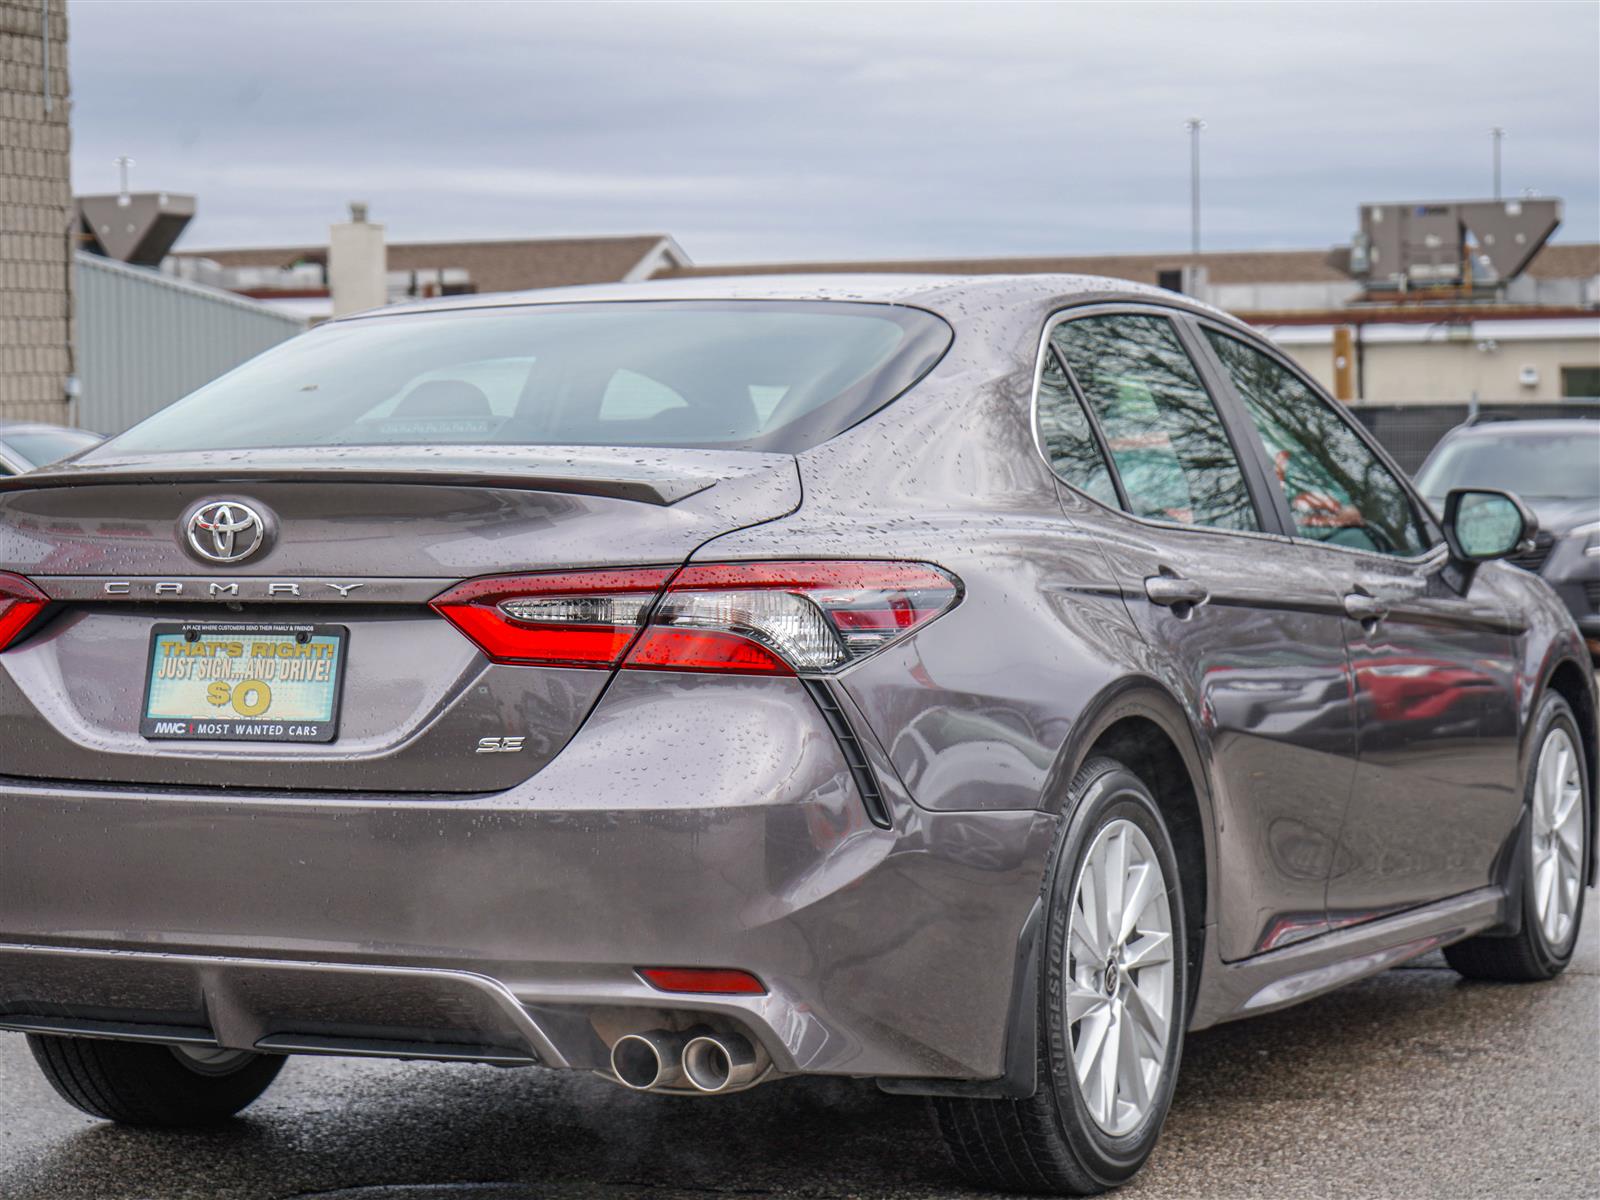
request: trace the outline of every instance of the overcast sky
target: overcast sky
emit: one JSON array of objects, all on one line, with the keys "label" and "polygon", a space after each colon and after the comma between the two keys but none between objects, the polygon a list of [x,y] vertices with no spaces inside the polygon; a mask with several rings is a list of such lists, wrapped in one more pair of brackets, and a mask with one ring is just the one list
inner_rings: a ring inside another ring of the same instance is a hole
[{"label": "overcast sky", "polygon": [[1531,189],[1567,201],[1561,240],[1600,240],[1600,3],[1067,4],[615,5],[342,2],[71,0],[75,190],[114,191],[117,155],[134,157],[133,188],[196,193],[199,214],[181,244],[187,248],[320,242],[351,199],[367,199],[392,240],[669,231],[699,263],[839,257],[917,257],[1180,249],[1189,243],[1187,115],[1203,116],[1204,243],[1208,249],[1327,246],[1349,237],[1360,201],[1482,197],[1491,194],[1489,126],[1505,125],[1505,194]]}]

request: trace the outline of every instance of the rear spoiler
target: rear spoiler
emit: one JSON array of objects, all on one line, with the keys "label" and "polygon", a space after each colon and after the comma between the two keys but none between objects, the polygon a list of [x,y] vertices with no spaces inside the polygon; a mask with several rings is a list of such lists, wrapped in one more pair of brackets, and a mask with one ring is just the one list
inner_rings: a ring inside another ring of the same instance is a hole
[{"label": "rear spoiler", "polygon": [[791,455],[732,450],[565,447],[466,447],[440,451],[425,447],[342,447],[240,451],[202,451],[133,457],[83,458],[0,480],[0,493],[48,488],[106,485],[155,485],[203,482],[221,487],[267,482],[363,483],[485,487],[589,495],[664,506],[675,504],[724,481],[794,463]]}]

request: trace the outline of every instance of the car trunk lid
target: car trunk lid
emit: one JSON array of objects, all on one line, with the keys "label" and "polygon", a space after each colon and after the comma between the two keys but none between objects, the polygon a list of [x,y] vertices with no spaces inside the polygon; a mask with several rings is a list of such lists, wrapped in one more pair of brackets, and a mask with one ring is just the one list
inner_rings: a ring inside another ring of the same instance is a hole
[{"label": "car trunk lid", "polygon": [[[0,484],[0,568],[30,578],[55,602],[40,624],[0,656],[0,719],[9,729],[4,773],[23,777],[305,790],[478,792],[502,789],[534,773],[575,733],[609,677],[607,670],[494,665],[426,604],[460,580],[482,575],[615,566],[678,565],[710,537],[792,512],[801,497],[793,456],[742,451],[387,447],[205,453],[105,460],[33,474]],[[158,628],[274,625],[342,632],[344,656],[337,733],[331,742],[150,739],[141,730],[153,636]],[[185,516],[213,500],[238,501],[263,514],[267,543],[243,562],[211,563],[185,545]]]}]

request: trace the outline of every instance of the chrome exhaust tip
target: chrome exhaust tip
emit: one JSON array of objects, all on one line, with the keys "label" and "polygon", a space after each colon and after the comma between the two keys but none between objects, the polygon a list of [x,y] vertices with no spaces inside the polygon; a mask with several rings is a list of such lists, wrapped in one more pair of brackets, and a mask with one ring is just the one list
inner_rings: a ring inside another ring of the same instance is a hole
[{"label": "chrome exhaust tip", "polygon": [[682,1066],[689,1083],[703,1093],[713,1094],[745,1087],[754,1082],[767,1066],[766,1054],[741,1034],[705,1034],[691,1039],[683,1049]]},{"label": "chrome exhaust tip", "polygon": [[683,1059],[687,1035],[665,1030],[655,1030],[624,1035],[616,1040],[612,1048],[610,1060],[613,1075],[625,1086],[633,1090],[646,1091],[682,1085],[684,1078]]}]

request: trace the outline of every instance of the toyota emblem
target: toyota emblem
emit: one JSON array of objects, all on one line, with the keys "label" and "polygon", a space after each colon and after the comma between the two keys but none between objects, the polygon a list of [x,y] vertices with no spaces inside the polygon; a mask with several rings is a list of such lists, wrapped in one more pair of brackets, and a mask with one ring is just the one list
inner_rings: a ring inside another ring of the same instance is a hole
[{"label": "toyota emblem", "polygon": [[190,514],[185,525],[186,540],[193,552],[205,561],[230,564],[240,562],[258,552],[267,542],[267,526],[262,516],[255,508],[236,500],[206,502]]}]

